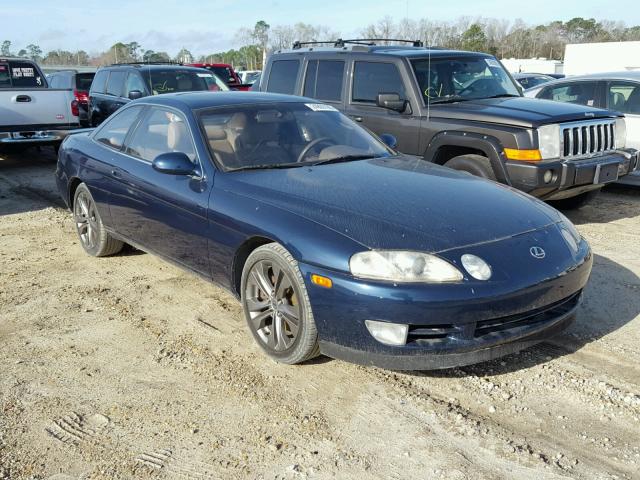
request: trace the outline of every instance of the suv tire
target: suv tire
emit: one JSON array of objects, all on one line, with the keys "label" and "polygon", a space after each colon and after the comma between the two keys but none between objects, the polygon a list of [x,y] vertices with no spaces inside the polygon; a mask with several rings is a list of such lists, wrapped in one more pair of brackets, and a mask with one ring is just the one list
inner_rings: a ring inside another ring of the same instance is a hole
[{"label": "suv tire", "polygon": [[476,154],[467,154],[463,155],[457,156],[447,161],[444,166],[457,170],[466,172],[479,177],[494,181],[496,180],[490,161],[487,157]]},{"label": "suv tire", "polygon": [[579,209],[592,200],[599,194],[601,188],[590,191],[571,197],[564,199],[552,201],[549,202],[552,206],[560,210],[568,210]]}]

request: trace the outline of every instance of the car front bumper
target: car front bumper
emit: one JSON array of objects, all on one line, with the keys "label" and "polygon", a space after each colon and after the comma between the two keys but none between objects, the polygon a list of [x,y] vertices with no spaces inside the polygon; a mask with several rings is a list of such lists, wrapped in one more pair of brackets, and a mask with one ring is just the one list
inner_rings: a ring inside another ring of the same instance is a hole
[{"label": "car front bumper", "polygon": [[[529,162],[507,161],[506,167],[512,186],[544,200],[557,200],[574,196],[578,194],[599,188],[606,184],[615,182],[638,169],[640,161],[636,149],[623,149],[611,154],[597,157],[574,160],[539,162]],[[546,172],[551,172],[551,180],[546,182],[544,178]]]},{"label": "car front bumper", "polygon": [[[544,246],[550,262],[545,268],[537,267],[534,261],[521,262],[521,278],[510,278],[496,270],[496,281],[464,281],[459,284],[397,284],[360,280],[349,275],[299,263],[305,280],[318,332],[321,352],[329,356],[360,364],[400,370],[411,369],[442,369],[490,360],[531,346],[565,329],[573,320],[591,270],[592,256],[588,245],[582,240],[579,252],[569,262],[559,261],[560,249],[545,245],[540,235],[536,243]],[[407,324],[409,331],[406,344],[401,346],[386,345],[375,340],[366,327],[365,320]],[[496,265],[501,255],[507,264],[514,263],[524,247],[530,248],[531,236],[511,240],[491,256],[487,244],[462,250],[479,255]],[[312,273],[332,278],[333,288],[324,288],[313,284],[310,280]],[[447,252],[452,259],[462,251]]]}]

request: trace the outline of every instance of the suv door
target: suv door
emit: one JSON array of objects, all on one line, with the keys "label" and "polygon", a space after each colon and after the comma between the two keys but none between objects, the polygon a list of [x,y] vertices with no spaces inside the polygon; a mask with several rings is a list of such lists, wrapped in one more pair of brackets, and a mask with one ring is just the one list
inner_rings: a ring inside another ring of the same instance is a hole
[{"label": "suv door", "polygon": [[144,81],[139,73],[134,71],[128,73],[124,92],[123,96],[129,100],[131,92],[140,92],[144,96],[148,96],[148,92]]},{"label": "suv door", "polygon": [[301,94],[304,96],[317,99],[330,104],[342,111],[344,110],[344,98],[343,91],[346,66],[345,60],[341,59],[311,58],[306,61],[304,77]]},{"label": "suv door", "polygon": [[624,81],[611,81],[607,83],[606,92],[607,108],[611,110],[620,112],[625,114],[627,146],[633,148],[640,149],[640,82]]},{"label": "suv door", "polygon": [[[398,150],[408,154],[421,155],[425,152],[419,152],[420,117],[410,113],[412,108],[417,112],[417,105],[411,106],[408,98],[409,86],[405,82],[396,63],[370,60],[356,60],[352,64],[351,82],[348,101],[345,111],[352,119],[359,122],[378,135],[388,133],[396,137]],[[409,107],[402,113],[385,108],[377,106],[377,96],[381,93],[397,93],[401,99],[407,100]]]},{"label": "suv door", "polygon": [[125,81],[127,76],[127,72],[122,70],[116,70],[111,72],[106,87],[103,111],[107,117],[126,104],[129,100],[123,97],[125,86]]}]

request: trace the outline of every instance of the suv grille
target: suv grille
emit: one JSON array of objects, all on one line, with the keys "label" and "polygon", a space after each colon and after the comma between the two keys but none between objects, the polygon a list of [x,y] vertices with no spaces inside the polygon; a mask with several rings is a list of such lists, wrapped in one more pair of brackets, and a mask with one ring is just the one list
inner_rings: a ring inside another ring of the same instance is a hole
[{"label": "suv grille", "polygon": [[615,149],[615,120],[611,121],[600,121],[573,123],[561,125],[561,149],[564,158],[578,158],[595,156],[614,151]]}]

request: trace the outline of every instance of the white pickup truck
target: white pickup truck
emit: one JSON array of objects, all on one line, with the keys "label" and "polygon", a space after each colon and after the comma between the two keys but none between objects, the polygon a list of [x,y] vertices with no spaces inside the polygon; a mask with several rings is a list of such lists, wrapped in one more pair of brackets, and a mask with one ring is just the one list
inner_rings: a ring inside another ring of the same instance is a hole
[{"label": "white pickup truck", "polygon": [[31,146],[36,145],[58,145],[71,130],[79,128],[78,106],[72,89],[56,89],[48,88],[47,80],[38,65],[29,59],[0,57],[0,146],[13,145]]}]

